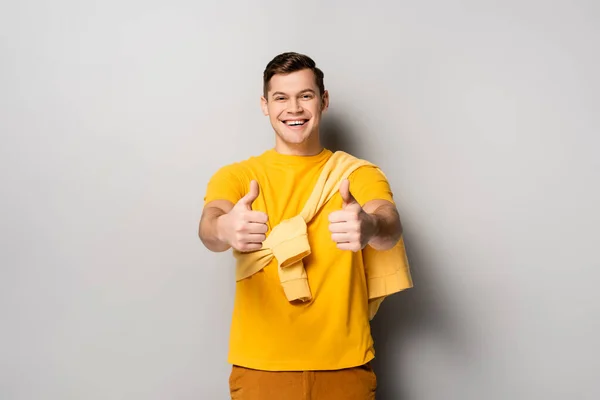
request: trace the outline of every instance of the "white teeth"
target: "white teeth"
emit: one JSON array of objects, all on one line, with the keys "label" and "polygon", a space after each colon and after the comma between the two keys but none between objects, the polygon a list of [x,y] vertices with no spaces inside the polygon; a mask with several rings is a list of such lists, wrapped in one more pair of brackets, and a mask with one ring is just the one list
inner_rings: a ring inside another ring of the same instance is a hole
[{"label": "white teeth", "polygon": [[286,124],[290,126],[295,126],[304,124],[304,121],[286,121]]}]

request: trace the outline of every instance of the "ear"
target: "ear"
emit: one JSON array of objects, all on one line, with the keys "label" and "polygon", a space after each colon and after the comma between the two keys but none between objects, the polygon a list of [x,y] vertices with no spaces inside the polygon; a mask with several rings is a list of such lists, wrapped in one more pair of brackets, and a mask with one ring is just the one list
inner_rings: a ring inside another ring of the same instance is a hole
[{"label": "ear", "polygon": [[322,96],[321,107],[322,107],[321,111],[324,112],[328,109],[329,105],[329,92],[326,90],[325,90]]},{"label": "ear", "polygon": [[266,98],[265,99],[264,95],[262,96],[261,97],[261,108],[264,115],[267,116],[269,115],[268,110],[268,106]]}]

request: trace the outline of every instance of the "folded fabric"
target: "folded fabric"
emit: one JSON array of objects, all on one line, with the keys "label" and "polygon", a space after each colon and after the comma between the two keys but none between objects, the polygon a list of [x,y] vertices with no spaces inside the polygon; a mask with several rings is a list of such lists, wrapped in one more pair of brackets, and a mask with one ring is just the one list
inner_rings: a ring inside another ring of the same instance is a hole
[{"label": "folded fabric", "polygon": [[[336,151],[329,159],[325,165],[309,198],[300,213],[296,216],[282,221],[272,229],[260,250],[249,252],[233,251],[236,262],[236,280],[241,280],[249,277],[266,267],[275,258],[277,262],[280,281],[286,297],[288,301],[309,301],[312,297],[303,259],[311,253],[307,232],[307,226],[323,206],[338,192],[340,183],[361,166],[377,166],[341,151]],[[413,286],[403,239],[402,237],[392,249],[380,251],[367,246],[362,250],[363,263],[366,271],[369,300],[369,318],[373,319],[384,297]]]}]

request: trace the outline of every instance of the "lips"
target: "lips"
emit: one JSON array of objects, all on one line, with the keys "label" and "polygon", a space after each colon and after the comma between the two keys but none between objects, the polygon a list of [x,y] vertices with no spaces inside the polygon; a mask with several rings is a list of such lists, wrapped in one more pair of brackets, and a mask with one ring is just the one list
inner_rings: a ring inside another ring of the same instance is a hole
[{"label": "lips", "polygon": [[292,119],[294,120],[289,120],[281,121],[285,124],[290,127],[296,127],[304,125],[308,120],[309,119]]}]

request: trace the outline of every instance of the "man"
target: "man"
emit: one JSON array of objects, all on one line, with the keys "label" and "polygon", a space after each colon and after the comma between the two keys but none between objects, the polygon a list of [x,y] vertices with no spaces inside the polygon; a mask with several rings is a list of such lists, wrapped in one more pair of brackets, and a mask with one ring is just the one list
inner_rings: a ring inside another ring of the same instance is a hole
[{"label": "man", "polygon": [[[230,337],[229,362],[233,365],[229,383],[232,399],[250,400],[341,399],[375,399],[376,377],[370,365],[374,352],[369,319],[369,301],[362,253],[368,245],[371,251],[384,252],[394,248],[401,241],[402,228],[390,187],[384,175],[374,166],[361,166],[339,183],[339,190],[306,225],[310,252],[303,260],[310,294],[303,302],[286,300],[275,257],[258,272],[237,281]],[[309,56],[296,53],[282,53],[268,63],[263,76],[264,92],[261,98],[262,110],[275,131],[275,146],[260,155],[223,167],[214,174],[208,183],[199,230],[200,239],[210,251],[221,252],[230,249],[242,255],[260,251],[275,226],[297,215],[303,208],[332,152],[322,147],[319,129],[322,115],[329,106],[329,95],[323,84],[324,75]],[[406,271],[402,290],[412,285]]]}]

